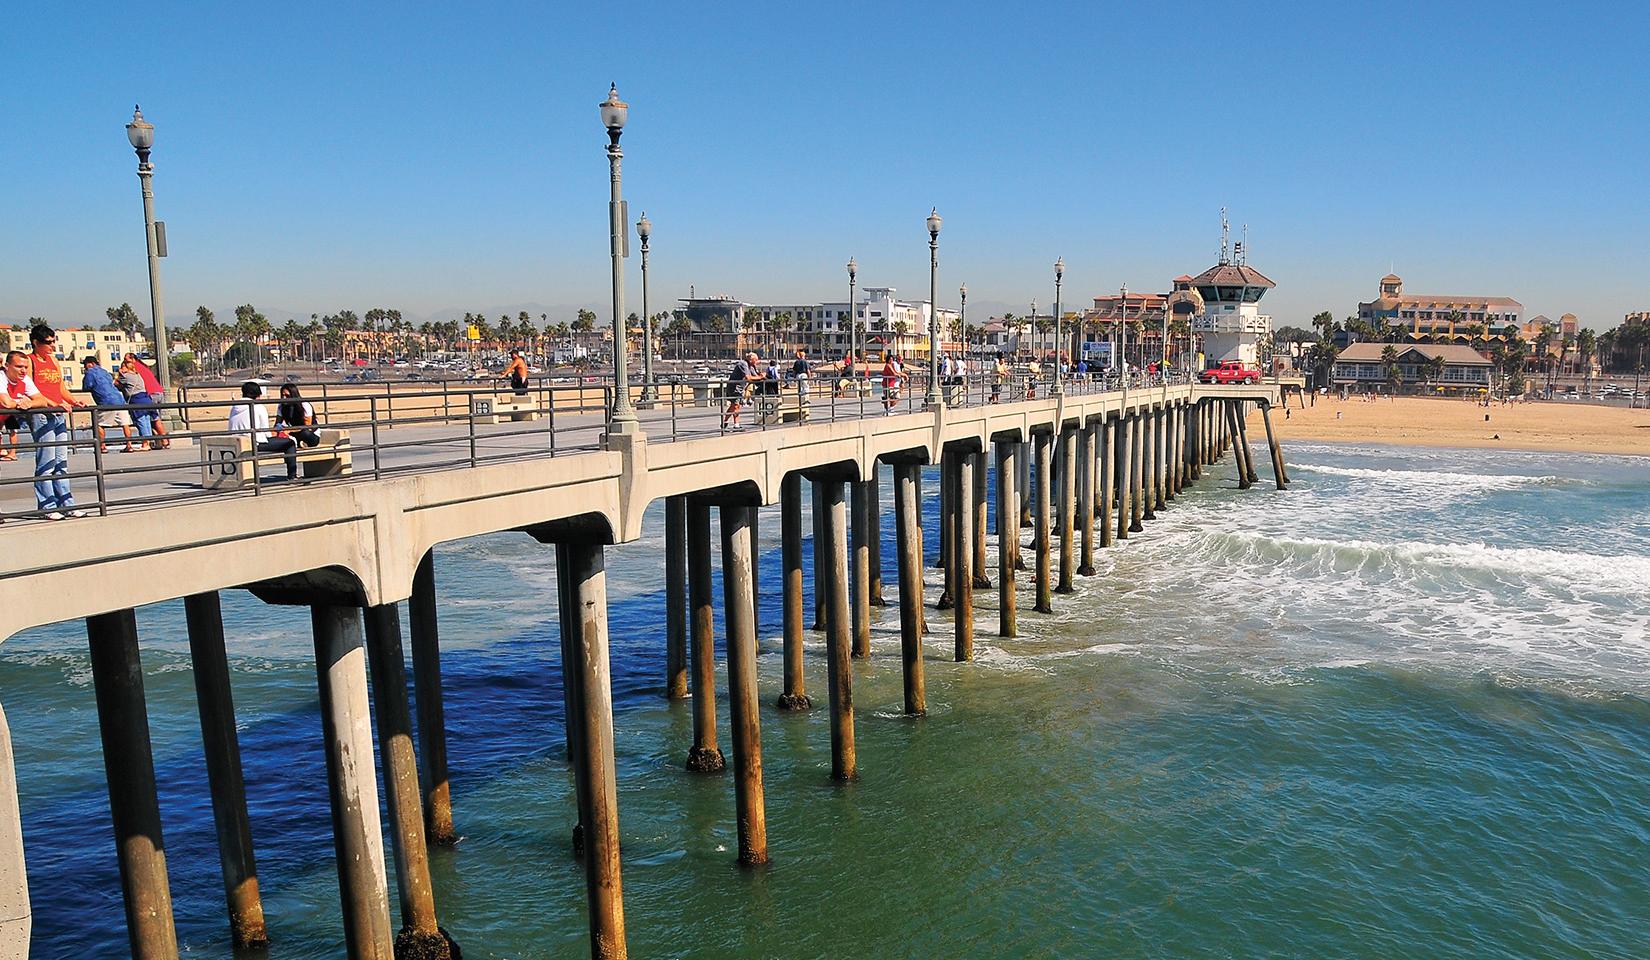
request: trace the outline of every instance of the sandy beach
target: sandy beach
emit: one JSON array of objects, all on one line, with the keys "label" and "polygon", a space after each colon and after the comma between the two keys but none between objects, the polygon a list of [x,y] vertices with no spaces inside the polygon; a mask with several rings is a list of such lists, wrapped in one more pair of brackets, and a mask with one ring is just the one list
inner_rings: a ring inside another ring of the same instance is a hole
[{"label": "sandy beach", "polygon": [[1313,440],[1425,446],[1563,451],[1650,456],[1650,411],[1564,401],[1533,402],[1485,407],[1461,400],[1404,397],[1371,401],[1319,396],[1302,409],[1292,395],[1287,419],[1274,410],[1274,422],[1282,441]]}]

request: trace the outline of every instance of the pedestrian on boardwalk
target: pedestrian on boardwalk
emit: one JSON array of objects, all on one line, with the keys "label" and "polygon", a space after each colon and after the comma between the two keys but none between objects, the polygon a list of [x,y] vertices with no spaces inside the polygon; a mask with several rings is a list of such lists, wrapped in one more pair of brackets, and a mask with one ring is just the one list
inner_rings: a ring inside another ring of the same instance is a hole
[{"label": "pedestrian on boardwalk", "polygon": [[504,372],[503,377],[508,380],[513,391],[519,396],[526,396],[528,392],[528,384],[529,368],[519,349],[513,347],[510,352],[511,359]]},{"label": "pedestrian on boardwalk", "polygon": [[855,356],[850,353],[845,355],[839,371],[839,375],[835,387],[835,394],[840,395],[844,388],[852,389],[855,375]]},{"label": "pedestrian on boardwalk", "polygon": [[83,386],[90,394],[98,409],[94,416],[94,430],[101,452],[108,452],[105,431],[111,427],[120,427],[126,441],[122,452],[133,453],[132,436],[132,420],[127,410],[106,408],[123,408],[126,404],[126,399],[117,386],[112,375],[100,365],[100,359],[94,354],[83,358]]},{"label": "pedestrian on boardwalk", "polygon": [[891,351],[887,354],[881,374],[883,383],[884,396],[883,400],[885,411],[890,413],[899,401],[901,384],[906,375],[903,362],[898,355]]},{"label": "pedestrian on boardwalk", "polygon": [[721,426],[724,430],[730,428],[741,429],[740,414],[746,399],[746,394],[752,384],[763,379],[759,367],[757,354],[749,352],[735,362],[730,370],[725,388],[725,395],[727,406],[722,416]]},{"label": "pedestrian on boardwalk", "polygon": [[68,477],[68,457],[72,434],[68,419],[68,412],[83,405],[68,394],[55,354],[57,339],[54,331],[44,323],[31,329],[30,338],[33,351],[29,356],[29,382],[51,412],[37,411],[30,418],[31,437],[36,445],[34,470],[37,507],[53,520],[84,516],[86,512],[75,508]]},{"label": "pedestrian on boardwalk", "polygon": [[996,356],[993,368],[989,402],[994,403],[1000,402],[1002,390],[1009,373],[1008,365],[1000,351]]}]

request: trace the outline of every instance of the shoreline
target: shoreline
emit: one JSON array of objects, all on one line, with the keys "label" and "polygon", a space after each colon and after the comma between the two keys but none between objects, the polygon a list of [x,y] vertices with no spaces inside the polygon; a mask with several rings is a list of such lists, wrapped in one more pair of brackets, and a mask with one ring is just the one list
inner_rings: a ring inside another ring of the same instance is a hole
[{"label": "shoreline", "polygon": [[1343,400],[1321,395],[1302,409],[1292,397],[1286,418],[1281,408],[1273,410],[1273,425],[1286,450],[1289,441],[1318,441],[1426,447],[1584,453],[1650,457],[1650,410],[1561,401],[1542,401],[1485,407],[1473,402],[1454,399],[1411,397]]}]

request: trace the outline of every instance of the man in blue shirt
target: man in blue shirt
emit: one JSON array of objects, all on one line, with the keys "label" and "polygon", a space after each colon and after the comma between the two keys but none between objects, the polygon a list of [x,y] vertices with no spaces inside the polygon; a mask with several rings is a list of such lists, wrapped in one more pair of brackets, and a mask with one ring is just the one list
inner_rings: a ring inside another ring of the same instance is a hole
[{"label": "man in blue shirt", "polygon": [[[91,395],[96,406],[101,408],[126,406],[127,401],[117,387],[111,374],[101,366],[96,354],[83,358],[83,386]],[[126,409],[99,409],[94,416],[95,432],[102,451],[107,452],[105,441],[105,427],[119,426],[127,440],[123,452],[132,452],[131,436],[132,418]]]}]

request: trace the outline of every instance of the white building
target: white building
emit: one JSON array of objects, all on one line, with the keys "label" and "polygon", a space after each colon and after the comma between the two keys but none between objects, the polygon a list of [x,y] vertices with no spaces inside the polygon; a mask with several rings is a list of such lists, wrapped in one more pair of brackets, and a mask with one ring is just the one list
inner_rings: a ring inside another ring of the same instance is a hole
[{"label": "white building", "polygon": [[1234,359],[1251,366],[1259,364],[1258,344],[1272,332],[1272,318],[1259,311],[1258,303],[1266,291],[1276,286],[1271,280],[1239,259],[1235,262],[1223,253],[1221,261],[1191,280],[1191,285],[1202,297],[1205,304],[1203,314],[1192,319],[1191,330],[1202,337],[1204,353],[1210,366]]},{"label": "white building", "polygon": [[[814,304],[744,305],[744,325],[746,330],[765,332],[776,340],[802,346],[817,356],[833,358],[846,354],[849,348],[849,304],[845,301]],[[866,287],[863,298],[856,298],[861,353],[879,360],[884,350],[893,350],[907,356],[926,351],[930,305],[928,301],[909,301],[898,299],[894,288]],[[950,338],[951,327],[959,317],[958,311],[942,308],[937,313],[943,347]]]}]

